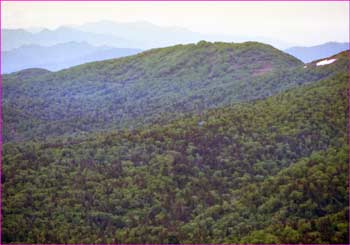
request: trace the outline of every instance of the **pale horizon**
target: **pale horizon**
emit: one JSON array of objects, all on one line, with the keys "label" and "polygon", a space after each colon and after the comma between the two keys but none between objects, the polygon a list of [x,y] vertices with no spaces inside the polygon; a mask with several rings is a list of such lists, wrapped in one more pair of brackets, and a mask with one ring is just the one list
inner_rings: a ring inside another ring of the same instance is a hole
[{"label": "pale horizon", "polygon": [[122,23],[139,22],[149,22],[160,27],[173,27],[184,28],[191,31],[206,34],[217,34],[231,36],[254,37],[261,37],[273,39],[301,46],[311,46],[329,42],[349,42],[349,2],[343,2],[146,2],[26,2],[2,2],[2,29],[25,29],[40,28],[55,29],[62,26],[73,26],[102,21],[110,21]]}]

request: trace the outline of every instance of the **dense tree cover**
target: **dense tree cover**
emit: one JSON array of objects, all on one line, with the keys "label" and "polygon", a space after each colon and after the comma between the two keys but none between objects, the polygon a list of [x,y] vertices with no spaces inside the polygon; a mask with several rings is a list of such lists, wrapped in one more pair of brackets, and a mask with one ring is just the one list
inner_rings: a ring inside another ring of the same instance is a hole
[{"label": "dense tree cover", "polygon": [[161,121],[169,121],[188,113],[200,113],[204,110],[228,105],[232,103],[262,98],[272,95],[292,87],[330,77],[340,70],[347,69],[347,58],[345,54],[340,54],[337,61],[324,67],[317,67],[311,64],[305,69],[302,62],[270,46],[258,43],[250,42],[240,44],[226,43],[210,43],[202,41],[198,43],[151,50],[137,55],[124,58],[91,63],[52,73],[44,70],[31,69],[3,76],[4,142],[32,139],[43,139],[49,136],[76,135],[85,132],[107,131],[111,129],[136,128]]},{"label": "dense tree cover", "polygon": [[348,171],[347,136],[348,103],[347,96],[347,74],[340,73],[332,78],[290,90],[268,98],[211,110],[197,115],[189,115],[167,124],[161,123],[142,128],[90,135],[86,137],[65,137],[41,141],[34,140],[23,143],[6,143],[3,149],[3,241],[21,243],[348,243],[348,202],[347,175]]}]

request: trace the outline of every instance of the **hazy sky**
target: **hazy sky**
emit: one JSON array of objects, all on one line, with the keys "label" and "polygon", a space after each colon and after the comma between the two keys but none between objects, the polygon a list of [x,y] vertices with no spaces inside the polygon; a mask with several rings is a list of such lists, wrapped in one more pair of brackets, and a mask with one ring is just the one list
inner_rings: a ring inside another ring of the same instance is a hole
[{"label": "hazy sky", "polygon": [[20,28],[39,27],[54,28],[63,25],[79,24],[103,20],[109,20],[121,22],[148,21],[161,26],[177,26],[204,33],[218,33],[232,35],[260,36],[277,39],[292,43],[303,45],[309,45],[318,44],[329,41],[349,41],[349,2],[2,2],[2,28]]}]

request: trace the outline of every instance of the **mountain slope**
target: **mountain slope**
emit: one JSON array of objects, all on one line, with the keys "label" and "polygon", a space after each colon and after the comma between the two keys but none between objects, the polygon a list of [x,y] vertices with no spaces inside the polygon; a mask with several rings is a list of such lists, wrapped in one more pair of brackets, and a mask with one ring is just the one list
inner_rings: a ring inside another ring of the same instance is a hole
[{"label": "mountain slope", "polygon": [[[247,100],[262,98],[297,85],[320,80],[347,69],[348,58],[345,53],[340,55],[337,61],[327,66],[303,68],[303,63],[292,57],[270,46],[251,42],[240,44],[216,43],[201,42],[197,44],[183,45],[147,51],[137,55],[108,61],[90,63],[65,70],[40,76],[35,76],[31,79],[21,79],[15,74],[3,76],[4,99],[3,104],[18,111],[24,111],[34,119],[45,122],[24,131],[14,128],[4,130],[4,141],[31,139],[66,134],[71,135],[84,132],[99,131],[122,128],[126,126],[131,128],[142,126],[162,120],[168,120],[189,112],[199,113],[207,109]],[[11,120],[4,113],[4,121]]]},{"label": "mountain slope", "polygon": [[307,47],[292,47],[285,50],[284,49],[285,52],[290,54],[306,63],[331,56],[343,51],[349,49],[349,43],[328,42],[328,43],[323,44],[315,46]]},{"label": "mountain slope", "polygon": [[[172,113],[176,116],[186,112],[201,111],[207,108],[223,105],[236,101],[241,91],[240,87],[250,80],[281,70],[293,67],[299,67],[303,65],[300,61],[267,45],[256,43],[230,44],[226,43],[208,43],[203,41],[197,44],[175,46],[147,51],[137,55],[108,61],[90,63],[53,73],[22,79],[14,73],[3,77],[4,105],[17,111],[24,111],[35,119],[45,122],[30,130],[22,132],[15,128],[9,130],[16,133],[16,138],[5,130],[5,140],[15,140],[54,135],[61,135],[62,131],[68,134],[116,128],[127,125],[136,126],[152,122],[164,113]],[[4,120],[6,120],[8,115],[4,114]]]},{"label": "mountain slope", "polygon": [[348,243],[348,237],[347,146],[347,128],[348,108],[347,88],[348,76],[345,71],[329,79],[302,86],[265,99],[212,110],[202,114],[184,117],[169,124],[161,124],[137,130],[120,131],[106,135],[94,134],[84,138],[69,137],[41,142],[36,141],[17,144],[5,144],[3,150],[3,211],[3,241],[7,243],[204,243]]},{"label": "mountain slope", "polygon": [[100,46],[98,47],[90,45],[85,42],[80,43],[74,42],[67,43],[63,43],[52,46],[27,45],[10,51],[3,52],[2,65],[2,73],[8,73],[34,67],[47,69],[53,71],[61,70],[61,69],[89,62],[122,57],[135,54],[141,52],[141,50],[135,49],[119,48],[115,48],[104,46]]}]

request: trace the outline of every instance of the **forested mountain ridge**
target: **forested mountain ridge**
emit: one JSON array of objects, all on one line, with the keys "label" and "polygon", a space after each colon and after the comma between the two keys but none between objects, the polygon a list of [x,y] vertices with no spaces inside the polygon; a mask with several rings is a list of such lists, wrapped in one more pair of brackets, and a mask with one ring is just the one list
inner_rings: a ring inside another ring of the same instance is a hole
[{"label": "forested mountain ridge", "polygon": [[108,135],[93,134],[86,138],[69,137],[42,142],[8,143],[3,148],[3,242],[28,243],[343,243],[348,244],[348,184],[347,126],[348,110],[347,85],[349,77],[344,71],[327,79],[298,87],[268,98],[211,110],[199,115],[190,115],[168,124],[158,124],[141,129],[119,131]]},{"label": "forested mountain ridge", "polygon": [[[3,76],[3,99],[4,141],[20,141],[30,139],[40,139],[52,136],[74,135],[86,132],[107,131],[114,129],[139,127],[162,120],[176,118],[185,113],[199,113],[208,109],[227,105],[232,103],[262,98],[272,95],[292,87],[326,78],[346,69],[348,58],[346,53],[339,54],[336,62],[323,67],[311,66],[305,69],[303,63],[291,56],[262,43],[249,42],[240,44],[226,43],[210,43],[202,41],[196,44],[183,45],[151,50],[129,57],[85,64],[57,72],[45,72],[41,75],[34,74],[31,78],[29,70]],[[17,120],[24,117],[28,120]]]}]

